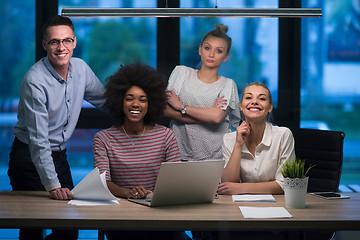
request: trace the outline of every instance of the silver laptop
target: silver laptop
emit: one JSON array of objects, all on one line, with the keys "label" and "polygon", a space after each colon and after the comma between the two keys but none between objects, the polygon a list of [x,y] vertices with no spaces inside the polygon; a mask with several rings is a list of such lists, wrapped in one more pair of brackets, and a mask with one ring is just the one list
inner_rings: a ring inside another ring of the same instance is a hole
[{"label": "silver laptop", "polygon": [[209,160],[207,161],[170,162],[162,163],[157,179],[154,191],[153,191],[152,196],[145,199],[128,199],[129,201],[153,207],[157,206],[202,203],[208,203],[214,200],[225,162],[224,160]]}]

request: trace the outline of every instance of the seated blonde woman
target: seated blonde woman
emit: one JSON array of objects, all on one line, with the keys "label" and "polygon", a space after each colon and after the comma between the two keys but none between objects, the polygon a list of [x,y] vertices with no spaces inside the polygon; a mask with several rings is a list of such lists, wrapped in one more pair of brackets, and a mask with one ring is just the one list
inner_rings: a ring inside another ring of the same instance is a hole
[{"label": "seated blonde woman", "polygon": [[222,182],[218,188],[218,194],[283,194],[283,178],[280,169],[283,163],[288,160],[295,158],[294,143],[294,139],[290,130],[285,127],[274,126],[266,120],[268,115],[273,109],[271,93],[265,85],[257,82],[253,82],[244,89],[240,103],[241,110],[245,118],[235,132],[224,135],[223,150],[223,155],[226,162],[226,166],[222,175]]}]

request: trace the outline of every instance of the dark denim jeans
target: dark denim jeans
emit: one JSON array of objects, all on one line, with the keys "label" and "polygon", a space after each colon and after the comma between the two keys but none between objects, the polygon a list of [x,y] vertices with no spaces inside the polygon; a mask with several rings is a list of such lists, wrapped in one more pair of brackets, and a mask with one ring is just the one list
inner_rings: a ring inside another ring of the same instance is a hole
[{"label": "dark denim jeans", "polygon": [[[30,156],[29,146],[21,141],[17,138],[15,138],[11,149],[8,174],[13,191],[45,191],[44,187],[41,183],[40,178]],[[74,186],[69,165],[67,159],[66,150],[59,152],[52,152],[53,160],[58,177],[62,187],[72,189]],[[52,234],[48,235],[45,239],[78,239],[78,230],[70,230],[58,229],[52,231]],[[21,228],[19,234],[19,239],[30,239],[32,240],[43,239],[43,229]]]}]

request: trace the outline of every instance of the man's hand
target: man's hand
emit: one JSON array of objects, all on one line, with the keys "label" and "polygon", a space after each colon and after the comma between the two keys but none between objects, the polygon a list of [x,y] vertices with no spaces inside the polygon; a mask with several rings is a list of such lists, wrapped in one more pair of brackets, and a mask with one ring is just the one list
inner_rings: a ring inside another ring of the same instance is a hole
[{"label": "man's hand", "polygon": [[72,199],[72,195],[71,191],[67,188],[59,188],[49,191],[50,197],[50,198],[58,200],[68,200]]}]

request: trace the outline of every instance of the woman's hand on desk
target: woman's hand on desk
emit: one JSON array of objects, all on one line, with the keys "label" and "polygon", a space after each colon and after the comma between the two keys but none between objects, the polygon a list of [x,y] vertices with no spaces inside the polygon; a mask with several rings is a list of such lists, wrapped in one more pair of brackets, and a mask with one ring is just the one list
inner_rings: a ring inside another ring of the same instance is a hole
[{"label": "woman's hand on desk", "polygon": [[145,189],[144,187],[140,186],[136,186],[136,187],[131,189],[122,187],[110,181],[107,181],[107,185],[110,191],[114,196],[127,199],[130,198],[138,199],[141,198],[145,198],[151,191]]},{"label": "woman's hand on desk", "polygon": [[279,184],[274,180],[274,181],[265,182],[249,183],[224,182],[219,184],[218,187],[217,193],[220,194],[232,195],[241,194],[283,194],[283,191]]},{"label": "woman's hand on desk", "polygon": [[72,199],[72,195],[71,191],[67,188],[59,188],[49,191],[50,197],[50,198],[58,200],[68,200]]},{"label": "woman's hand on desk", "polygon": [[228,182],[224,182],[219,184],[217,191],[218,194],[227,195],[231,195],[238,194],[242,191],[240,191],[241,185],[240,183]]},{"label": "woman's hand on desk", "polygon": [[132,198],[137,199],[146,198],[149,193],[150,195],[151,191],[147,190],[143,187],[142,186],[138,186],[136,187],[132,189],[131,188],[129,192],[130,196],[127,198]]}]

